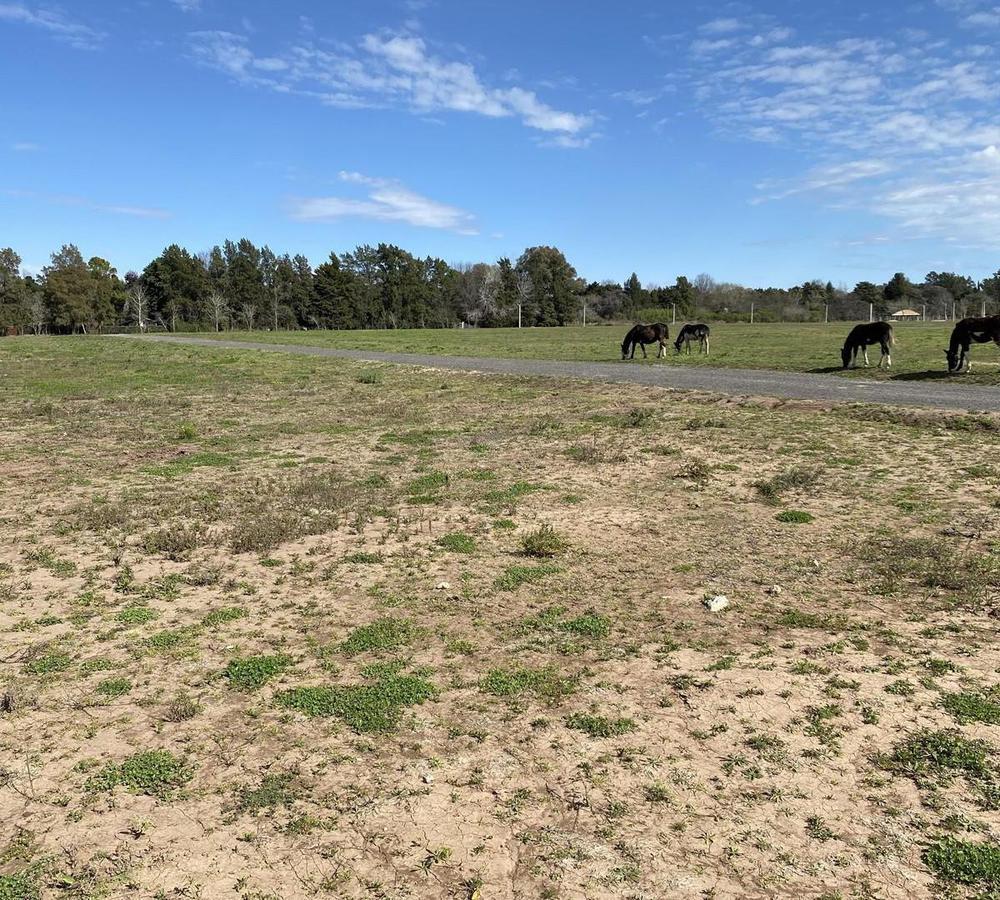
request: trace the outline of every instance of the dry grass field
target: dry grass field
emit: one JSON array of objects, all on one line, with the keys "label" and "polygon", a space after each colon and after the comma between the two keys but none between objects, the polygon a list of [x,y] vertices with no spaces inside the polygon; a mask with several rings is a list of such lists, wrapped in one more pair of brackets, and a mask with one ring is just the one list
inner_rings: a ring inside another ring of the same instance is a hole
[{"label": "dry grass field", "polygon": [[[400,898],[992,898],[1000,896],[1000,418],[711,397],[641,387],[458,374],[323,359],[95,339],[47,338],[0,341],[0,898]],[[722,594],[729,606],[711,613],[702,601]]]}]

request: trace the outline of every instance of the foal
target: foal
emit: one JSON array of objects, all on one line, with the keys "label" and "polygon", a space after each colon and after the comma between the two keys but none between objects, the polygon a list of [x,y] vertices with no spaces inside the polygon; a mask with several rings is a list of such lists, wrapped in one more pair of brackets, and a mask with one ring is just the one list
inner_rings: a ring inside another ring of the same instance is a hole
[{"label": "foal", "polygon": [[682,343],[686,345],[687,354],[691,354],[691,341],[698,341],[700,345],[700,352],[708,354],[710,342],[709,341],[710,329],[708,325],[701,323],[695,324],[685,324],[679,333],[674,343],[675,349],[675,353],[680,353]]},{"label": "foal", "polygon": [[870,365],[867,352],[867,347],[876,343],[880,344],[882,354],[877,368],[881,368],[883,361],[891,368],[891,354],[890,349],[894,344],[893,329],[891,325],[885,322],[876,322],[856,325],[849,334],[841,351],[842,362],[845,369],[852,363],[856,366],[858,354],[863,353],[865,368]]},{"label": "foal", "polygon": [[969,354],[971,342],[984,343],[992,341],[1000,347],[1000,316],[966,318],[956,324],[951,335],[949,347],[945,352],[950,373],[960,372],[964,365],[966,373],[972,369]]},{"label": "foal", "polygon": [[657,359],[667,356],[666,343],[669,337],[669,331],[668,326],[662,323],[637,324],[627,334],[622,344],[622,359],[633,358],[637,344],[642,351],[644,358],[649,358],[645,348],[646,344],[659,343]]}]

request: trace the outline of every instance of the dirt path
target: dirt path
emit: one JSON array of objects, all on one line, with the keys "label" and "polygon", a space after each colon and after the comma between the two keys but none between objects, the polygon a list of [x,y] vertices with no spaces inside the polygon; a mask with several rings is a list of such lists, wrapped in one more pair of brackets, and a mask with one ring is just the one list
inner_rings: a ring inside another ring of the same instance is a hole
[{"label": "dirt path", "polygon": [[185,343],[221,349],[257,350],[509,375],[545,376],[648,385],[683,390],[707,391],[719,394],[844,402],[880,403],[888,405],[960,410],[1000,412],[1000,390],[990,386],[961,385],[960,378],[949,378],[940,382],[920,380],[887,382],[840,378],[836,376],[763,370],[689,367],[667,363],[654,365],[460,357],[328,348],[313,346],[161,335],[121,335],[136,340]]}]

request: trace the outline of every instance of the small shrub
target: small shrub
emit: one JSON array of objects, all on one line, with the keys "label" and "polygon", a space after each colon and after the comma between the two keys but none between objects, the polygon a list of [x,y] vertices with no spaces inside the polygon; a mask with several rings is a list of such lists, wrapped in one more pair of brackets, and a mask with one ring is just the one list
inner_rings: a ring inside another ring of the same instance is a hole
[{"label": "small shrub", "polygon": [[197,701],[183,692],[176,695],[167,705],[164,711],[163,716],[164,721],[172,722],[176,723],[189,720],[193,718],[199,713],[201,708]]},{"label": "small shrub", "polygon": [[359,384],[376,385],[381,384],[384,379],[382,373],[374,370],[367,370],[358,374],[356,380]]},{"label": "small shrub", "polygon": [[567,549],[569,543],[548,524],[544,524],[537,529],[524,535],[521,539],[521,545],[522,551],[525,555],[538,558],[551,558],[559,555]]},{"label": "small shrub", "polygon": [[172,560],[180,560],[185,558],[194,550],[198,549],[206,542],[207,534],[206,528],[202,524],[174,523],[151,532],[143,538],[143,548],[149,553],[162,555]]}]

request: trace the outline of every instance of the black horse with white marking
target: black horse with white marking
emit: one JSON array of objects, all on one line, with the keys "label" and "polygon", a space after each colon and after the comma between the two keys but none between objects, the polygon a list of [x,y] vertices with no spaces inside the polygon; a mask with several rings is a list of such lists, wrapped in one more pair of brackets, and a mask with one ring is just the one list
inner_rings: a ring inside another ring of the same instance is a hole
[{"label": "black horse with white marking", "polygon": [[709,339],[710,333],[710,329],[708,325],[701,323],[694,324],[685,324],[678,334],[674,343],[675,349],[675,353],[680,353],[683,343],[686,347],[687,352],[690,356],[691,350],[691,341],[697,341],[700,346],[700,352],[708,354],[710,344]]},{"label": "black horse with white marking", "polygon": [[622,359],[633,358],[637,344],[642,351],[644,359],[649,357],[644,346],[648,344],[659,343],[657,359],[667,356],[666,344],[669,338],[669,330],[667,325],[662,323],[655,323],[651,324],[637,324],[627,334],[622,344]]},{"label": "black horse with white marking", "polygon": [[971,343],[986,343],[992,341],[1000,347],[1000,316],[965,318],[955,325],[950,340],[949,349],[945,351],[950,374],[960,372],[964,365],[966,373],[972,369],[969,354]]},{"label": "black horse with white marking", "polygon": [[867,352],[868,346],[878,343],[881,348],[881,357],[877,368],[881,368],[884,361],[891,368],[891,353],[890,349],[894,344],[893,327],[887,322],[875,322],[856,325],[849,334],[841,351],[843,367],[848,368],[852,363],[856,366],[859,353],[863,354],[865,368],[870,365]]}]

